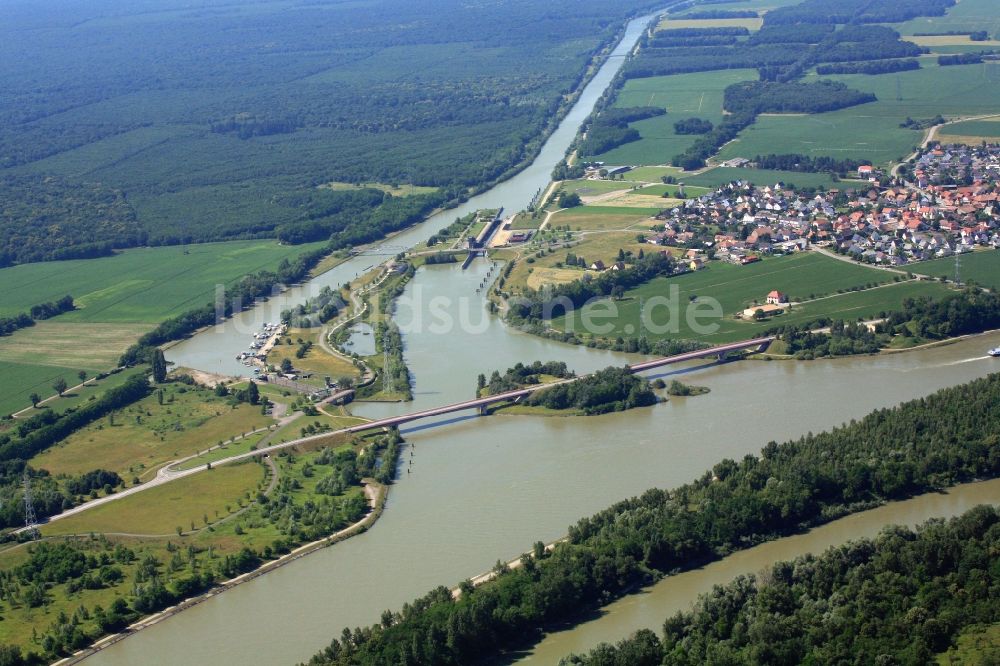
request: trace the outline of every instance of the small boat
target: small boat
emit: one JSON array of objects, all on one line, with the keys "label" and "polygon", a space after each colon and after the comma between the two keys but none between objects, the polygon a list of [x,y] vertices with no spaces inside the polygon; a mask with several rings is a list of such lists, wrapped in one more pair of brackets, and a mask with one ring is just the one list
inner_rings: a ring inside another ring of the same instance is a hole
[{"label": "small boat", "polygon": [[989,356],[994,357],[1000,357],[1000,347],[996,347],[991,349],[987,352]]}]

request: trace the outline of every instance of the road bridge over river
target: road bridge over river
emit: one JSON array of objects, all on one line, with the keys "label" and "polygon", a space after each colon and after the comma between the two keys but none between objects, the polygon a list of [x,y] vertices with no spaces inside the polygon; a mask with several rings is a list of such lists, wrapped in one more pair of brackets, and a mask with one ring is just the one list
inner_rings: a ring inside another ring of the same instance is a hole
[{"label": "road bridge over river", "polygon": [[[477,409],[484,413],[487,406],[501,402],[517,400],[537,391],[562,383],[577,381],[583,377],[572,377],[559,382],[543,384],[403,415],[378,420],[347,427],[340,430],[308,436],[246,452],[213,462],[211,466],[216,467],[258,457],[299,445],[315,444],[326,441],[329,437],[340,434],[351,434],[392,427],[419,420],[466,410]],[[199,455],[195,454],[184,459],[167,464],[159,470],[155,478],[145,483],[77,506],[49,518],[46,522],[53,522],[160,485],[211,469],[207,464],[184,468],[184,464]],[[687,361],[713,357],[723,359],[732,354],[749,350],[764,351],[775,338],[766,337],[717,346],[637,363],[627,366],[629,372],[638,373]],[[16,529],[15,533],[27,530],[31,527]],[[336,395],[346,397],[346,390]]]},{"label": "road bridge over river", "polygon": [[[516,400],[559,383],[575,382],[583,377],[574,377],[555,383],[542,384],[422,411],[378,420],[346,428],[347,432],[356,433],[374,429],[397,426],[414,421],[466,410],[477,409],[483,412],[491,404]],[[686,361],[710,357],[724,359],[727,355],[748,350],[764,351],[775,338],[765,337],[717,346],[637,363],[627,366],[628,370],[634,374]]]}]

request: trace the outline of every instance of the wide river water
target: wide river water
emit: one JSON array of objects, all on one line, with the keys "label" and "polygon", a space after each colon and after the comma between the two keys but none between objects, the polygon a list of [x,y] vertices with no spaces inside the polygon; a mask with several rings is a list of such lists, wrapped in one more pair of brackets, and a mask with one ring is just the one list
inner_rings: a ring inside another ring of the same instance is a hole
[{"label": "wide river water", "polygon": [[[999,333],[895,355],[810,362],[695,363],[669,372],[712,390],[708,395],[674,399],[655,407],[596,417],[460,416],[403,430],[408,444],[383,517],[370,531],[228,591],[96,654],[88,663],[109,665],[268,666],[305,660],[346,627],[375,623],[384,609],[395,609],[438,585],[453,585],[529,549],[533,541],[559,539],[573,521],[653,486],[670,487],[690,481],[720,460],[757,452],[770,440],[780,441],[835,426],[851,418],[987,374],[1000,366],[983,352],[1000,343]],[[631,360],[626,355],[569,346],[518,333],[486,313],[476,286],[489,277],[490,263],[477,260],[467,272],[454,265],[423,268],[399,302],[398,319],[405,332],[407,360],[415,382],[415,401],[407,404],[354,404],[354,413],[372,417],[412,411],[472,397],[477,373],[507,368],[518,361],[562,360],[582,372]],[[938,515],[951,515],[979,501],[1000,502],[1000,483],[962,487],[953,493],[890,506],[799,536],[748,551],[690,574],[666,580],[648,592],[619,602],[603,618],[547,639],[530,658],[535,663],[553,663],[566,651],[586,649],[599,640],[619,638],[640,625],[657,628],[668,613],[691,602],[696,592],[772,561],[871,532],[886,521],[907,523]],[[507,182],[394,238],[387,246],[413,246],[466,212],[483,207],[523,208],[547,178],[650,17],[632,22],[614,57],[601,70],[530,168]],[[364,255],[172,348],[167,357],[181,365],[233,375],[245,368],[233,360],[261,322],[277,320],[279,312],[324,286],[342,284],[382,259]]]}]

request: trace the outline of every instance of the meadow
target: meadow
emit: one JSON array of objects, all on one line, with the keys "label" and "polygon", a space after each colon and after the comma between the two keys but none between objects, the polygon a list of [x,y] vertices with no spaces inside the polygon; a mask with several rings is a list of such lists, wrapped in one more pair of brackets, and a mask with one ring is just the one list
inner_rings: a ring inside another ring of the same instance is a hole
[{"label": "meadow", "polygon": [[274,424],[276,420],[260,413],[260,407],[245,404],[231,405],[228,398],[217,397],[211,390],[178,384],[169,384],[162,387],[163,405],[156,393],[76,432],[54,447],[33,458],[29,463],[34,467],[47,470],[54,474],[78,475],[97,468],[113,471],[129,481],[136,476],[145,480],[154,470],[165,462],[188,456],[253,430]]},{"label": "meadow", "polygon": [[993,37],[1000,31],[1000,15],[997,11],[995,0],[962,0],[948,10],[944,16],[930,17],[919,17],[910,21],[892,26],[903,35],[912,35],[916,33],[942,33],[952,31],[969,32],[985,30]]},{"label": "meadow", "polygon": [[[59,316],[58,323],[132,323],[153,324],[214,300],[215,285],[229,285],[245,275],[260,270],[275,270],[283,259],[291,259],[322,245],[285,246],[272,241],[233,241],[233,242],[131,249],[106,258],[27,264],[0,269],[0,287],[5,295],[0,307],[0,316],[9,316],[29,309],[34,304],[55,300],[67,294],[73,296],[77,310]],[[0,349],[5,342],[0,338]]]},{"label": "meadow", "polygon": [[[759,263],[742,267],[715,261],[701,271],[670,278],[659,278],[626,293],[622,301],[615,303],[618,315],[612,322],[614,327],[606,336],[643,335],[652,340],[668,338],[697,339],[716,344],[752,337],[773,326],[810,322],[822,317],[851,319],[871,318],[907,297],[922,295],[938,296],[947,292],[947,287],[936,282],[926,281],[893,282],[893,274],[811,253],[801,253],[789,256],[769,258]],[[640,315],[643,306],[650,298],[669,296],[672,288],[676,288],[682,311],[692,299],[715,299],[722,308],[723,318],[714,322],[718,328],[712,333],[695,333],[684,315],[673,319],[664,306],[650,312],[651,321],[658,326],[676,325],[676,329],[665,333],[653,332],[644,327]],[[793,301],[809,301],[793,307],[791,311],[763,322],[736,320],[733,315],[752,305],[763,303],[768,292],[774,289],[787,293]],[[579,316],[571,314],[553,321],[553,326],[566,331],[571,325],[582,333]],[[858,287],[867,289],[863,291],[846,291]]]},{"label": "meadow", "polygon": [[[973,281],[982,286],[1000,290],[1000,251],[994,250],[982,250],[960,256],[960,276],[963,281]],[[954,279],[956,261],[954,257],[948,257],[908,265],[906,269],[915,273],[927,275],[935,278],[944,277]]]},{"label": "meadow", "polygon": [[224,466],[143,491],[134,495],[96,507],[76,515],[41,526],[43,536],[98,533],[119,533],[170,537],[179,528],[186,531],[207,525],[204,517],[211,516],[215,520],[240,508],[238,500],[248,498],[260,489],[264,475],[261,465],[250,463]]},{"label": "meadow", "polygon": [[[355,378],[360,374],[357,368],[350,362],[325,352],[319,345],[319,338],[322,328],[317,327],[308,329],[289,329],[281,345],[274,346],[267,356],[267,364],[279,367],[284,359],[288,359],[296,370],[314,373],[317,385],[321,386],[325,384],[324,377],[328,376],[335,381],[344,376]],[[304,342],[313,344],[302,358],[296,358],[296,352]]]},{"label": "meadow", "polygon": [[648,226],[650,218],[660,212],[661,208],[643,208],[600,206],[583,206],[562,211],[552,216],[549,225],[560,226],[568,225],[572,231],[597,231],[622,230],[638,225]]}]

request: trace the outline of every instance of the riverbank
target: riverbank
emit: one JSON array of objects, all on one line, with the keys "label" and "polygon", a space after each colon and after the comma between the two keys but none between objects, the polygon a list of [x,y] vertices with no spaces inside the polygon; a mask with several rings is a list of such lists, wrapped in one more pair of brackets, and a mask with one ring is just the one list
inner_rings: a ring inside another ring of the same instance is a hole
[{"label": "riverbank", "polygon": [[365,493],[372,509],[365,517],[353,524],[329,536],[298,547],[282,557],[264,564],[252,571],[220,583],[209,591],[137,621],[121,632],[103,637],[91,646],[59,661],[54,662],[54,666],[70,666],[81,662],[111,646],[182,612],[194,607],[242,584],[285,566],[317,551],[328,547],[368,530],[382,515],[388,495],[388,486],[367,478],[364,485]]},{"label": "riverbank", "polygon": [[700,595],[708,593],[717,585],[724,585],[741,575],[757,573],[780,561],[785,561],[810,553],[818,555],[826,550],[863,538],[874,538],[889,525],[913,526],[934,518],[948,518],[960,515],[979,504],[1000,505],[1000,478],[954,486],[944,490],[886,504],[839,519],[798,534],[778,539],[738,552],[694,570],[670,575],[651,585],[640,588],[605,607],[599,615],[570,626],[551,627],[542,640],[518,657],[498,661],[497,664],[553,664],[570,654],[584,652],[603,642],[613,643],[641,629],[659,629],[665,619],[676,613],[689,611]]}]

